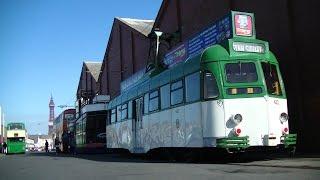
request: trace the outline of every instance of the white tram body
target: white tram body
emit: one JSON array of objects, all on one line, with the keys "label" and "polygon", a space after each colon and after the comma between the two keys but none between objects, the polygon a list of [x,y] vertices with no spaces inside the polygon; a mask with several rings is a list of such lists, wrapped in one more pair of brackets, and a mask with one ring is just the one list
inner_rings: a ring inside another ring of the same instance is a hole
[{"label": "white tram body", "polygon": [[[226,137],[232,137],[237,129],[241,129],[240,135],[244,135],[249,136],[250,146],[276,146],[280,144],[284,129],[288,127],[288,122],[281,123],[279,120],[281,113],[287,112],[287,103],[286,99],[279,99],[266,96],[261,98],[229,99],[199,102],[147,115],[142,116],[142,121],[138,121],[132,120],[128,120],[107,126],[107,148],[120,148],[127,149],[134,153],[144,153],[156,148],[163,147],[216,147],[216,139]],[[232,117],[236,114],[241,114],[244,120],[238,124],[233,122]]]}]

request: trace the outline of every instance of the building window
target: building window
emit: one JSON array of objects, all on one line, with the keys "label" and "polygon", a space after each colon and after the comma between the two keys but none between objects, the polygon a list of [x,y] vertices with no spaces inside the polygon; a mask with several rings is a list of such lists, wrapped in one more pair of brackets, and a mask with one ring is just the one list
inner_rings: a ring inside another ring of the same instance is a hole
[{"label": "building window", "polygon": [[204,75],[204,99],[208,99],[215,98],[219,96],[219,92],[216,80],[214,76],[211,72],[205,72]]},{"label": "building window", "polygon": [[159,109],[159,94],[158,90],[151,92],[149,96],[149,112],[151,112],[155,111]]},{"label": "building window", "polygon": [[161,105],[161,109],[165,109],[170,107],[170,84],[168,84],[166,85],[161,87],[160,90],[160,95],[161,101],[160,99]]},{"label": "building window", "polygon": [[126,103],[122,105],[121,114],[121,120],[127,119],[127,103]]},{"label": "building window", "polygon": [[185,77],[185,81],[186,95],[186,102],[191,102],[198,101],[200,98],[200,73],[198,72],[195,73]]},{"label": "building window", "polygon": [[183,103],[183,95],[184,97],[183,90],[183,84],[182,80],[176,82],[171,84],[171,105],[176,105],[182,103]]},{"label": "building window", "polygon": [[112,109],[111,112],[111,123],[115,123],[116,121],[116,109]]}]

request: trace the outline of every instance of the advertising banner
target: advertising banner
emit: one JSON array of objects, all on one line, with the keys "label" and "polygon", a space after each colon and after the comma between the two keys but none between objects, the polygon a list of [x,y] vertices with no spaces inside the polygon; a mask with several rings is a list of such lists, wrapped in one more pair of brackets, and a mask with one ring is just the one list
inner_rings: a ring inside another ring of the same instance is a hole
[{"label": "advertising banner", "polygon": [[[204,49],[213,45],[218,44],[227,39],[237,37],[241,37],[255,39],[254,17],[252,13],[249,13],[232,11],[228,15],[224,17],[202,31],[201,31],[166,54],[164,58],[163,63],[169,68],[180,62],[184,61],[189,58],[191,58],[202,53]],[[248,45],[244,48],[249,48],[254,51],[263,51],[262,49],[251,49],[253,48],[261,48],[259,47],[250,47]],[[238,45],[235,45],[235,49],[239,47]]]},{"label": "advertising banner", "polygon": [[164,64],[168,66],[166,67],[171,67],[180,62],[193,57],[197,55],[203,51],[206,48],[213,45],[221,42],[226,39],[231,38],[231,35],[232,29],[230,16],[228,15],[229,16],[225,17],[209,27],[199,33],[195,35],[190,39],[184,43],[183,43],[165,55],[164,60]]}]

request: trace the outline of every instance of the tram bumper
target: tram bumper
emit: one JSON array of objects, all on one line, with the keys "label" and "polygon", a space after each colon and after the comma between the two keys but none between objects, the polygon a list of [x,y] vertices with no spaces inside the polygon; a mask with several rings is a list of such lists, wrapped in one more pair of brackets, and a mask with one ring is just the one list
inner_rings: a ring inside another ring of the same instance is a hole
[{"label": "tram bumper", "polygon": [[225,149],[229,152],[230,151],[242,151],[249,147],[249,136],[245,136],[243,137],[229,137],[217,139],[217,148],[221,148]]},{"label": "tram bumper", "polygon": [[282,136],[281,137],[281,147],[289,151],[291,155],[294,155],[296,150],[296,144],[297,138],[297,134],[286,134]]}]

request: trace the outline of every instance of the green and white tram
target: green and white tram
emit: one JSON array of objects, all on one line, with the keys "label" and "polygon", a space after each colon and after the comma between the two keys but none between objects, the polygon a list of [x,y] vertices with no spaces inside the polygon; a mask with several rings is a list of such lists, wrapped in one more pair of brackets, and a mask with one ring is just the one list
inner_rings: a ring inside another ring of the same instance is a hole
[{"label": "green and white tram", "polygon": [[157,148],[221,148],[230,151],[244,151],[250,147],[274,147],[283,146],[287,148],[295,146],[296,134],[289,134],[289,129],[286,94],[277,59],[269,49],[268,43],[255,38],[254,17],[251,13],[236,12],[232,11],[230,14],[192,38],[188,41],[183,43],[166,55],[163,61],[167,68],[159,73],[149,72],[111,101],[108,106],[109,116],[106,131],[107,137],[107,148],[122,148],[134,153],[144,153]]},{"label": "green and white tram", "polygon": [[7,152],[8,154],[21,153],[25,153],[26,144],[25,140],[26,136],[26,132],[24,123],[8,123],[7,128]]}]

